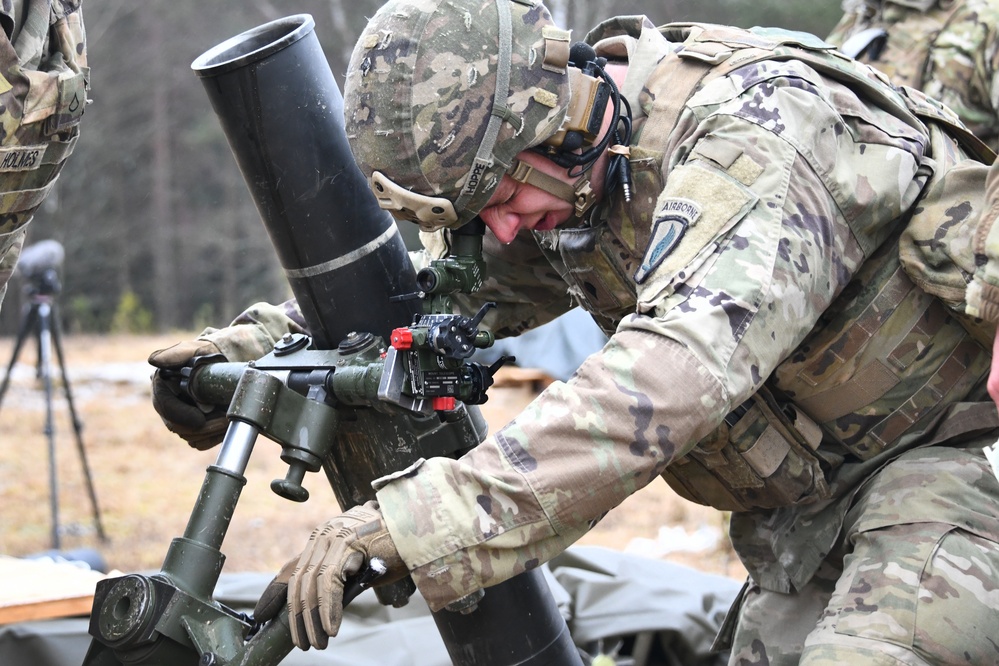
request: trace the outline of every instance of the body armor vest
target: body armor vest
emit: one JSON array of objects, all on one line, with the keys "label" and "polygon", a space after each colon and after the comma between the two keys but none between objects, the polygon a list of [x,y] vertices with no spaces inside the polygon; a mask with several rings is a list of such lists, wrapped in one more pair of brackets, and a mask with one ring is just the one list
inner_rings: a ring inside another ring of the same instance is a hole
[{"label": "body armor vest", "polygon": [[[799,348],[782,363],[755,396],[730,414],[717,430],[664,472],[663,477],[683,498],[725,510],[772,508],[828,498],[830,473],[847,458],[867,460],[883,452],[938,407],[967,399],[981,390],[990,365],[990,351],[949,314],[940,301],[914,286],[899,263],[898,229],[878,247],[887,230],[855,229],[855,235],[871,256]],[[645,84],[650,91],[668,90],[670,94],[658,96],[651,113],[636,126],[636,145],[631,147],[634,193],[631,204],[618,197],[596,211],[587,227],[537,234],[539,244],[570,286],[570,291],[610,335],[622,317],[636,311],[636,287],[633,277],[648,244],[655,204],[663,185],[662,165],[670,150],[670,134],[688,99],[705,81],[761,59],[801,59],[824,75],[845,83],[914,126],[924,126],[917,116],[948,128],[970,152],[988,159],[991,152],[943,109],[912,90],[899,93],[869,70],[807,41],[808,36],[772,31],[761,33],[712,26],[676,25],[663,28],[672,41],[684,41],[684,49],[666,56]]]},{"label": "body armor vest", "polygon": [[0,183],[0,242],[24,226],[52,188],[65,161],[71,153],[78,137],[80,119],[86,106],[89,86],[85,35],[79,0],[30,0],[23,26],[14,43],[0,39]]}]

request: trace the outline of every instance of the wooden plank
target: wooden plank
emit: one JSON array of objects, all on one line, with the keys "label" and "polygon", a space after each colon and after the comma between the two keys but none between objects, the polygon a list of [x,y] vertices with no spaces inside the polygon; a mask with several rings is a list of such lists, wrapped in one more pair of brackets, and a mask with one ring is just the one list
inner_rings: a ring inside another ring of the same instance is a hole
[{"label": "wooden plank", "polygon": [[95,587],[100,580],[119,573],[107,574],[77,567],[70,563],[47,560],[31,560],[0,556],[0,624],[89,614],[92,606]]},{"label": "wooden plank", "polygon": [[524,368],[516,366],[502,366],[493,377],[494,381],[493,386],[500,387],[507,387],[524,385],[528,385],[534,390],[538,391],[546,387],[554,381],[553,378],[543,371],[535,368]]},{"label": "wooden plank", "polygon": [[93,593],[84,596],[70,599],[58,599],[7,606],[0,606],[0,624],[5,624],[89,615],[92,609],[93,601]]}]

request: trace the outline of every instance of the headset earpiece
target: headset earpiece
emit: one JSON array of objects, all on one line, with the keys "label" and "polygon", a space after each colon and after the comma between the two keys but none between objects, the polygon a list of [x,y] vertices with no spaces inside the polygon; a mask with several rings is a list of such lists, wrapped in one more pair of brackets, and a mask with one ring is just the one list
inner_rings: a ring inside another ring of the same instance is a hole
[{"label": "headset earpiece", "polygon": [[570,47],[569,62],[569,71],[571,98],[565,121],[559,131],[545,141],[543,151],[550,159],[563,166],[572,166],[579,163],[577,151],[592,146],[598,137],[611,92],[603,68],[606,64],[606,58],[598,57],[593,47],[583,42],[576,42]]},{"label": "headset earpiece", "polygon": [[[565,120],[559,130],[541,145],[532,149],[567,170],[570,176],[575,177],[584,175],[613,141],[614,145],[629,146],[632,134],[631,108],[627,100],[623,97],[614,81],[605,70],[607,59],[597,55],[593,47],[583,42],[576,42],[570,47],[568,72],[570,81],[570,99]],[[605,192],[612,192],[620,186],[627,201],[631,200],[631,170],[626,151],[617,151],[611,155],[605,178]],[[613,104],[613,120],[609,131],[600,136],[609,103]]]}]

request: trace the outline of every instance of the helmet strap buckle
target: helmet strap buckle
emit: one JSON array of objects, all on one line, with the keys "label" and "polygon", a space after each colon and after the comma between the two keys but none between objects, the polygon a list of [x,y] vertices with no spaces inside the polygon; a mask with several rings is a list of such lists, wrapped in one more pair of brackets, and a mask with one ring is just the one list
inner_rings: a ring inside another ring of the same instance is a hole
[{"label": "helmet strap buckle", "polygon": [[593,189],[589,178],[585,174],[576,181],[574,192],[575,196],[574,203],[574,210],[576,218],[582,218],[585,214],[596,202],[596,194]]}]

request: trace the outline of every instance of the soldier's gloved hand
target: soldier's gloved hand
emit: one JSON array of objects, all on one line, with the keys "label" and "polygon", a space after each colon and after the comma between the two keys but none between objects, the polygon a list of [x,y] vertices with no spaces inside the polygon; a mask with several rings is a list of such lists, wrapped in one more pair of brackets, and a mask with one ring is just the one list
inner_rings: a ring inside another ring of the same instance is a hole
[{"label": "soldier's gloved hand", "polygon": [[314,530],[305,549],[294,562],[294,569],[288,577],[287,564],[265,591],[257,605],[264,615],[255,614],[256,620],[267,619],[276,615],[273,600],[281,597],[282,587],[286,585],[292,639],[296,646],[304,650],[314,647],[321,650],[327,647],[329,637],[336,636],[342,621],[345,583],[364,569],[373,558],[378,558],[387,570],[374,582],[375,586],[395,582],[409,573],[390,536],[376,502],[372,501],[351,509]]},{"label": "soldier's gloved hand", "polygon": [[287,603],[287,594],[288,584],[292,574],[297,567],[300,556],[296,556],[284,564],[277,575],[267,586],[254,607],[253,616],[254,620],[261,624],[274,618]]},{"label": "soldier's gloved hand", "polygon": [[219,347],[213,342],[202,340],[184,341],[165,349],[154,351],[147,361],[157,369],[152,378],[152,401],[155,409],[169,430],[183,438],[195,449],[206,450],[221,442],[228,426],[225,408],[201,406],[195,403],[181,388],[179,370],[192,362],[195,357],[221,353]]}]

